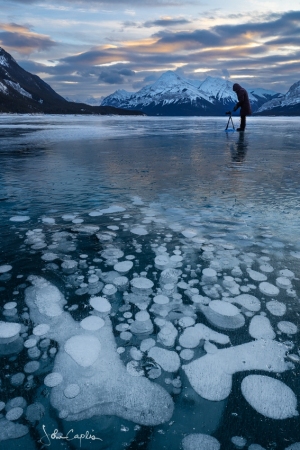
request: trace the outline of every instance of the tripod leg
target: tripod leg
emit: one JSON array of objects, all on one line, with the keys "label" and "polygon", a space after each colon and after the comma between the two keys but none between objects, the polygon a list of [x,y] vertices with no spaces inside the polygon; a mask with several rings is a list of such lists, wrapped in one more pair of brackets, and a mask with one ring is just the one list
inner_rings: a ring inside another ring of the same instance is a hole
[{"label": "tripod leg", "polygon": [[225,129],[226,130],[227,130],[229,125],[231,116],[230,116],[228,120],[227,125]]}]

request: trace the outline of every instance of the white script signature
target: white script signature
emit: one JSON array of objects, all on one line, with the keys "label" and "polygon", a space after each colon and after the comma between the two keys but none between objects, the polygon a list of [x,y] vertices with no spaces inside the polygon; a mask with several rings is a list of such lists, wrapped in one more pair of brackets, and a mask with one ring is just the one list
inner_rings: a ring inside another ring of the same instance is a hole
[{"label": "white script signature", "polygon": [[38,442],[43,444],[46,446],[50,446],[52,442],[50,441],[55,440],[63,440],[67,441],[78,440],[80,441],[80,448],[82,440],[86,440],[95,441],[97,440],[104,441],[100,438],[99,438],[87,431],[84,433],[78,434],[74,434],[74,430],[72,429],[71,429],[64,435],[56,429],[54,429],[52,433],[47,433],[45,425],[42,425],[43,430],[44,434]]}]

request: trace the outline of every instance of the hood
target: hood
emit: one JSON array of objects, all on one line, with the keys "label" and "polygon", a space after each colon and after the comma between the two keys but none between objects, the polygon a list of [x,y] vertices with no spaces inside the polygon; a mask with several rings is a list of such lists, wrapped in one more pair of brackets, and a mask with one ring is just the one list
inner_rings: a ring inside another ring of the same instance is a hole
[{"label": "hood", "polygon": [[236,84],[233,84],[233,88],[231,89],[234,89],[232,90],[236,92],[242,88],[238,83],[234,83]]}]

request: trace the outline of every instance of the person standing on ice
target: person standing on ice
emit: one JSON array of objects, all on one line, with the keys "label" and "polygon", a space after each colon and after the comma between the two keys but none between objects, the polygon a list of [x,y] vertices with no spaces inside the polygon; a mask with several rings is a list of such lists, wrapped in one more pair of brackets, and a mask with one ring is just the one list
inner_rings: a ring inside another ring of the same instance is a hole
[{"label": "person standing on ice", "polygon": [[247,91],[238,84],[236,82],[233,86],[233,90],[237,95],[238,99],[237,103],[233,109],[235,112],[238,108],[242,108],[240,110],[241,121],[240,122],[240,128],[237,128],[237,131],[244,131],[246,127],[246,116],[251,115],[252,111],[251,112],[251,107]]}]

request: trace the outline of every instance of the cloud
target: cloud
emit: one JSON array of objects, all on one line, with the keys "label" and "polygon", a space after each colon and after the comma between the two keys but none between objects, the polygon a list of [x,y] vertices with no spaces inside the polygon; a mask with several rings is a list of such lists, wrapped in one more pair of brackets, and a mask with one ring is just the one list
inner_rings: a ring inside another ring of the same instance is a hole
[{"label": "cloud", "polygon": [[23,26],[13,23],[8,24],[4,23],[0,23],[0,44],[4,47],[17,51],[18,53],[29,54],[35,51],[39,51],[46,50],[56,45],[57,44],[48,37],[48,36],[32,32],[28,27]]},{"label": "cloud", "polygon": [[[182,0],[119,0],[89,0],[89,6],[95,6],[93,5],[103,6],[107,6],[112,7],[112,5],[116,5],[127,8],[131,11],[133,7],[140,7],[138,8],[149,7],[155,7],[178,6],[182,6]],[[26,5],[31,4],[40,3],[40,0],[1,0],[5,3],[9,3],[13,2]],[[68,3],[72,5],[77,5],[87,7],[86,0],[64,0],[64,3]],[[187,6],[190,4],[197,4],[197,0],[185,0],[185,5]],[[52,0],[52,3],[62,4],[60,0]]]},{"label": "cloud", "polygon": [[[159,32],[147,37],[115,44],[95,46],[86,51],[74,55],[71,49],[68,57],[60,58],[55,64],[47,65],[24,62],[25,68],[35,73],[46,74],[47,81],[56,88],[70,84],[69,89],[73,86],[69,83],[77,83],[79,92],[81,88],[84,96],[110,94],[115,86],[129,90],[138,89],[153,82],[166,70],[184,70],[186,77],[192,79],[202,79],[208,74],[232,79],[236,76],[243,83],[251,77],[252,86],[267,86],[273,83],[288,87],[299,79],[300,43],[300,11],[290,11],[282,14],[259,15],[256,13],[249,17],[239,16],[238,23],[212,24],[216,22],[208,22],[207,28],[195,28],[197,24],[181,17],[162,18],[146,22],[128,22],[128,27],[161,27]],[[2,31],[8,33],[13,32],[22,36],[33,32],[28,28],[10,24],[15,28]],[[191,31],[184,29],[186,24],[191,24]],[[134,2],[130,2],[130,8],[135,7]],[[140,36],[148,36],[143,31]],[[174,28],[176,24],[182,29]],[[51,38],[44,36],[46,40]]]},{"label": "cloud", "polygon": [[100,82],[103,82],[109,84],[122,84],[126,82],[127,81],[127,77],[131,77],[135,76],[135,72],[129,69],[125,68],[104,68],[106,69],[100,71],[99,78],[98,78]]},{"label": "cloud", "polygon": [[155,20],[151,21],[147,21],[142,25],[147,28],[156,27],[170,27],[174,26],[187,24],[191,23],[191,21],[184,18],[163,18]]}]

